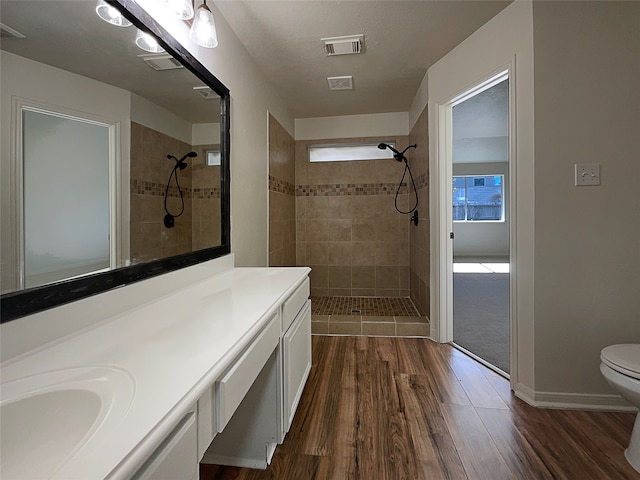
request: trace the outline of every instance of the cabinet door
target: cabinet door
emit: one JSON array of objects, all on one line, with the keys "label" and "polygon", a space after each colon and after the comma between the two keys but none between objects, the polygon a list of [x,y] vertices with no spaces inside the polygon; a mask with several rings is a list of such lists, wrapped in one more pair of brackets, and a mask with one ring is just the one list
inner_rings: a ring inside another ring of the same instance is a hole
[{"label": "cabinet door", "polygon": [[132,480],[190,480],[198,477],[197,439],[197,430],[194,410],[185,416],[132,478]]},{"label": "cabinet door", "polygon": [[305,305],[283,337],[284,392],[284,432],[288,431],[293,419],[311,367],[311,303],[308,299]]}]

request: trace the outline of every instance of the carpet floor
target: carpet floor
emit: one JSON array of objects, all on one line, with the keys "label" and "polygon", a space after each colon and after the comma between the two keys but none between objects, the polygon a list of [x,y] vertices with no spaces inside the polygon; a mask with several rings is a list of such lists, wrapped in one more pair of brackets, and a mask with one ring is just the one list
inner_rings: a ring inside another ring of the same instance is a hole
[{"label": "carpet floor", "polygon": [[509,274],[504,273],[454,273],[454,293],[453,304],[454,332],[454,343],[460,346],[507,373],[510,373],[509,354]]}]

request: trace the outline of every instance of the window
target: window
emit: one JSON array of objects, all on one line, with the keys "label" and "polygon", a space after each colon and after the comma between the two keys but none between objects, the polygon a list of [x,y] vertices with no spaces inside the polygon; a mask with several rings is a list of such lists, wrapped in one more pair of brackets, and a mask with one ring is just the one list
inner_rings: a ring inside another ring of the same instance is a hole
[{"label": "window", "polygon": [[[390,159],[393,158],[393,152],[387,148],[383,150],[378,148],[378,143],[346,144],[318,145],[313,145],[308,148],[310,162],[327,162],[342,161],[365,160]],[[395,147],[394,142],[385,142],[389,145]]]},{"label": "window", "polygon": [[504,191],[504,175],[484,175],[480,176],[453,176],[453,221],[504,221],[504,207],[503,203]]},{"label": "window", "polygon": [[206,165],[211,166],[218,166],[220,165],[221,155],[220,150],[208,150],[204,153],[206,153]]}]

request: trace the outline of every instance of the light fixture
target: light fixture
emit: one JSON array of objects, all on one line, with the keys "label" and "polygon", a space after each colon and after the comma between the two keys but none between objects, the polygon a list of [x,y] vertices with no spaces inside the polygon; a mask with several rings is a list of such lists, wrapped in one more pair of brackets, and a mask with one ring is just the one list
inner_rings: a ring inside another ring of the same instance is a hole
[{"label": "light fixture", "polygon": [[96,7],[96,12],[99,17],[105,21],[113,25],[123,27],[127,27],[133,24],[123,16],[116,8],[102,0],[98,0]]},{"label": "light fixture", "polygon": [[177,19],[182,20],[187,20],[192,19],[194,15],[193,0],[164,0],[167,7],[174,15]]},{"label": "light fixture", "polygon": [[136,36],[135,42],[138,47],[148,52],[153,53],[161,53],[165,51],[158,43],[154,37],[148,33],[138,30]]},{"label": "light fixture", "polygon": [[206,0],[204,0],[202,4],[197,7],[189,34],[190,40],[200,46],[208,48],[215,48],[218,44],[217,36],[213,14],[206,4]]}]

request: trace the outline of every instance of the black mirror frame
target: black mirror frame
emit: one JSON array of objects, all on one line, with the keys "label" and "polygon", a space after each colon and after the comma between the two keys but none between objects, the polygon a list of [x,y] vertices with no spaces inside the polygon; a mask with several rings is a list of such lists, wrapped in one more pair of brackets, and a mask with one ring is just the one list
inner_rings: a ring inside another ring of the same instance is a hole
[{"label": "black mirror frame", "polygon": [[78,279],[68,280],[5,294],[0,297],[0,324],[35,313],[75,301],[129,284],[230,254],[230,90],[200,63],[175,39],[165,30],[143,9],[134,0],[107,0],[138,28],[155,36],[163,48],[220,96],[221,152],[221,245],[189,253],[112,270],[107,272],[89,275]]}]

